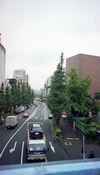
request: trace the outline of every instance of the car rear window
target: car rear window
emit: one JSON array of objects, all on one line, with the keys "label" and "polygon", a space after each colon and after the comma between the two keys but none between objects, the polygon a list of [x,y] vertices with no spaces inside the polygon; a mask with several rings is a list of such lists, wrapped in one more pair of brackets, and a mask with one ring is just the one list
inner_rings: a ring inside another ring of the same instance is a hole
[{"label": "car rear window", "polygon": [[34,131],[30,131],[30,139],[43,139],[43,133],[42,132]]}]

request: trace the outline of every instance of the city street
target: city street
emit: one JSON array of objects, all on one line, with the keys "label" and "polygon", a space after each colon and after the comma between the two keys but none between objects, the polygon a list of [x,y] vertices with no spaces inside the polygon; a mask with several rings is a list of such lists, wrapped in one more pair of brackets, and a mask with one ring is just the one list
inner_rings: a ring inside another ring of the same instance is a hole
[{"label": "city street", "polygon": [[[30,122],[39,122],[41,125],[46,136],[48,148],[47,157],[46,161],[54,161],[65,160],[80,159],[84,158],[81,151],[82,147],[82,141],[80,137],[75,130],[72,129],[69,125],[66,118],[63,120],[62,125],[63,128],[62,133],[64,137],[63,140],[57,139],[59,140],[55,140],[53,136],[52,125],[52,119],[48,119],[50,112],[47,107],[45,103],[40,102],[37,107],[33,105],[29,110],[28,108],[28,113],[30,114],[28,118],[23,118],[23,113],[22,113],[18,115],[19,121],[19,122],[18,126],[14,129],[6,129],[5,125],[0,126],[0,165],[16,164],[20,164],[29,163],[26,158],[27,154],[26,155],[27,139],[27,123]],[[96,151],[96,157],[100,157],[100,155],[99,146],[97,145],[91,144],[93,145],[85,143],[85,150],[87,155],[88,151],[92,148]]]},{"label": "city street", "polygon": [[[66,160],[70,159],[70,155],[66,152],[59,142],[60,141],[54,141],[53,137],[52,136],[52,124],[51,120],[48,119],[48,114],[49,116],[48,110],[45,104],[44,103],[40,103],[37,107],[30,109],[30,115],[28,119],[23,119],[21,115],[23,114],[20,114],[19,117],[19,126],[14,129],[6,129],[3,125],[0,129],[0,139],[1,143],[0,150],[0,165],[17,164],[19,164],[28,163],[26,159],[26,151],[27,133],[27,122],[30,121],[36,122],[40,122],[43,129],[46,135],[47,141],[47,142],[49,149],[47,155],[47,161],[51,161]],[[2,130],[2,135],[1,133]]]}]

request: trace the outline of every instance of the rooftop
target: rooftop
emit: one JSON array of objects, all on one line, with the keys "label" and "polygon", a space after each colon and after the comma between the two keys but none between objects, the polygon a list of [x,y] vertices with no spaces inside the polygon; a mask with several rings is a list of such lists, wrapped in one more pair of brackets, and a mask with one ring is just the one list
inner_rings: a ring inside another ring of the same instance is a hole
[{"label": "rooftop", "polygon": [[78,57],[78,58],[81,57],[79,58],[84,57],[88,57],[100,59],[100,56],[92,55],[80,53],[80,54],[73,55],[73,56],[67,58]]}]

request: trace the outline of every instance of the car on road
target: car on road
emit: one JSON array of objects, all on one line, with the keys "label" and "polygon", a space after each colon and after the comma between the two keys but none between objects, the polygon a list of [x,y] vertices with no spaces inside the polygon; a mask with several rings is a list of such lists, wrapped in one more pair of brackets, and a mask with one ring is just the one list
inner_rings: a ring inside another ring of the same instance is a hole
[{"label": "car on road", "polygon": [[29,134],[31,139],[38,139],[36,140],[41,139],[47,140],[46,139],[43,129],[42,129],[40,124],[38,123],[33,123],[31,124],[32,123],[30,123],[29,127],[30,125],[29,130]]},{"label": "car on road", "polygon": [[36,128],[40,128],[41,127],[39,123],[33,123],[33,127]]},{"label": "car on road", "polygon": [[52,113],[51,115],[50,113],[48,119],[52,119],[53,117]]},{"label": "car on road", "polygon": [[41,128],[41,127],[40,123],[32,122],[28,122],[27,126],[29,129],[30,130],[37,128]]},{"label": "car on road", "polygon": [[34,159],[41,160],[46,160],[46,155],[48,150],[47,147],[46,138],[44,133],[39,123],[29,123],[27,131],[27,160],[36,160]]},{"label": "car on road", "polygon": [[38,140],[30,139],[28,140],[27,151],[27,158],[28,162],[30,159],[31,161],[34,160],[45,160],[46,161],[47,146],[44,140],[42,139]]},{"label": "car on road", "polygon": [[44,138],[44,134],[42,130],[40,128],[36,129],[37,128],[30,130],[29,134],[31,139],[36,139],[34,140],[43,139]]},{"label": "car on road", "polygon": [[18,120],[17,116],[7,116],[6,120],[5,121],[5,126],[8,128],[15,128],[13,127],[17,126],[18,122]]},{"label": "car on road", "polygon": [[29,117],[29,113],[28,112],[24,112],[23,116],[24,118],[28,118]]},{"label": "car on road", "polygon": [[20,113],[25,111],[26,108],[24,106],[20,106],[15,109],[16,114]]}]

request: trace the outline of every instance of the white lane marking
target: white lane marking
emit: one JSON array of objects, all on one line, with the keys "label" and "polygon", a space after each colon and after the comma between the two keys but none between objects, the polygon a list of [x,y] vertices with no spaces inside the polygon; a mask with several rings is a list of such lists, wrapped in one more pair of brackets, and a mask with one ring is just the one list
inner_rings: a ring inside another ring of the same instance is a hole
[{"label": "white lane marking", "polygon": [[16,135],[27,122],[32,118],[33,118],[36,113],[38,108],[37,107],[33,113],[32,113],[28,119],[24,121],[24,122],[15,132],[10,138],[5,145],[3,149],[0,154],[0,159],[2,157],[4,152],[6,148],[10,142]]},{"label": "white lane marking", "polygon": [[52,151],[55,152],[55,150],[52,144],[53,143],[49,141],[49,145],[50,145]]},{"label": "white lane marking", "polygon": [[14,146],[14,147],[9,150],[9,153],[13,153],[15,151],[17,143],[17,141],[15,141]]},{"label": "white lane marking", "polygon": [[77,138],[72,137],[74,138],[70,137],[67,137],[66,140],[68,139],[69,140],[79,140],[79,138],[75,137]]},{"label": "white lane marking", "polygon": [[22,143],[21,156],[21,166],[23,163],[23,159],[24,147],[24,140]]},{"label": "white lane marking", "polygon": [[68,146],[72,146],[72,143],[70,142],[65,142],[65,145]]}]

